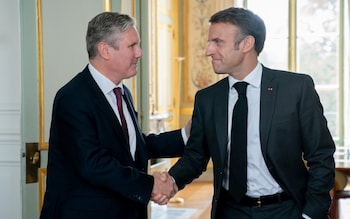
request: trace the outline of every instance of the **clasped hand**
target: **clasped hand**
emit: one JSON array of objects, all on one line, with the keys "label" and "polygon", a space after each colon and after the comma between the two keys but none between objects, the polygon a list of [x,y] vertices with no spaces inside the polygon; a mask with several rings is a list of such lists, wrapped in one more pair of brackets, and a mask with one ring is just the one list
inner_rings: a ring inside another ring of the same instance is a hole
[{"label": "clasped hand", "polygon": [[153,174],[154,180],[154,184],[152,193],[151,198],[151,200],[160,205],[164,205],[167,204],[170,199],[175,195],[178,190],[178,188],[173,179],[167,172],[154,172]]}]

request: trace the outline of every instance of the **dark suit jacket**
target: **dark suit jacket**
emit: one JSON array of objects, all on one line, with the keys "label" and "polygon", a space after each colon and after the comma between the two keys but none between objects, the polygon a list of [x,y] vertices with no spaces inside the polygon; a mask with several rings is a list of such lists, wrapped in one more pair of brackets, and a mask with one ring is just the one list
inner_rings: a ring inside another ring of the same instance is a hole
[{"label": "dark suit jacket", "polygon": [[[328,129],[326,120],[323,115],[323,109],[311,78],[307,75],[274,70],[263,67],[261,87],[260,120],[260,137],[262,152],[269,171],[285,192],[289,194],[300,207],[301,211],[313,218],[321,219],[326,218],[331,200],[329,194],[334,182],[334,163],[333,154],[335,150],[335,146]],[[229,88],[228,77],[196,93],[192,123],[191,134],[183,156],[169,171],[176,181],[179,188],[183,187],[201,174],[206,167],[208,160],[212,159],[214,170],[214,193],[212,209],[212,218],[215,218],[217,203],[222,185],[224,169],[227,155],[228,130],[228,98]],[[309,172],[303,163],[302,153],[310,168]]]},{"label": "dark suit jacket", "polygon": [[109,103],[86,67],[86,68],[58,91],[54,100],[50,133],[48,158],[46,191],[41,215],[41,219],[51,219],[55,218],[66,219],[74,218],[89,219],[114,219],[119,218],[128,219],[147,218],[146,209],[153,187],[153,177],[147,174],[147,163],[149,158],[180,156],[183,152],[184,144],[180,130],[154,135],[145,136],[140,130],[137,120],[137,114],[132,104],[130,91],[124,86],[126,101],[136,129],[137,144],[135,161],[133,160],[118,120]]}]

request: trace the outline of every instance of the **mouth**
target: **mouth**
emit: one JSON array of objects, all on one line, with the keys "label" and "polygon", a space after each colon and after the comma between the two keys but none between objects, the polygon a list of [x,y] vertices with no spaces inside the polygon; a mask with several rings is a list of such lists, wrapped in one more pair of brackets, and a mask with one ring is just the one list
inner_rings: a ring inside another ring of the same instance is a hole
[{"label": "mouth", "polygon": [[212,56],[211,59],[212,57],[212,61],[218,61],[222,59],[219,57],[217,58]]},{"label": "mouth", "polygon": [[212,59],[212,63],[216,63],[222,61],[219,59]]}]

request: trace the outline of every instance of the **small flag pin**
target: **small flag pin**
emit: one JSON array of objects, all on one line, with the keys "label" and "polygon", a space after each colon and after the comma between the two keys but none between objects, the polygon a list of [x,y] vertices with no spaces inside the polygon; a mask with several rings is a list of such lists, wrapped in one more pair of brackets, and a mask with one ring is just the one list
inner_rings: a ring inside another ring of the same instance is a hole
[{"label": "small flag pin", "polygon": [[274,88],[270,87],[266,89],[269,91],[272,91],[273,89]]}]

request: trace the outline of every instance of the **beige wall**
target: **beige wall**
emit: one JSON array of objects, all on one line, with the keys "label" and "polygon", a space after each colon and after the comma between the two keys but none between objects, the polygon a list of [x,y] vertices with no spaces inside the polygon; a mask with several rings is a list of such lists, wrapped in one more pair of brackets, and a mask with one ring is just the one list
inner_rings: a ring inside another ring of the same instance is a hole
[{"label": "beige wall", "polygon": [[48,140],[51,113],[52,109],[52,103],[54,96],[58,89],[66,83],[86,66],[88,62],[88,57],[85,44],[85,37],[88,21],[93,17],[104,10],[104,6],[103,1],[89,0],[61,0],[59,1],[42,1],[42,18],[43,50],[44,84],[45,126],[45,140]]}]

